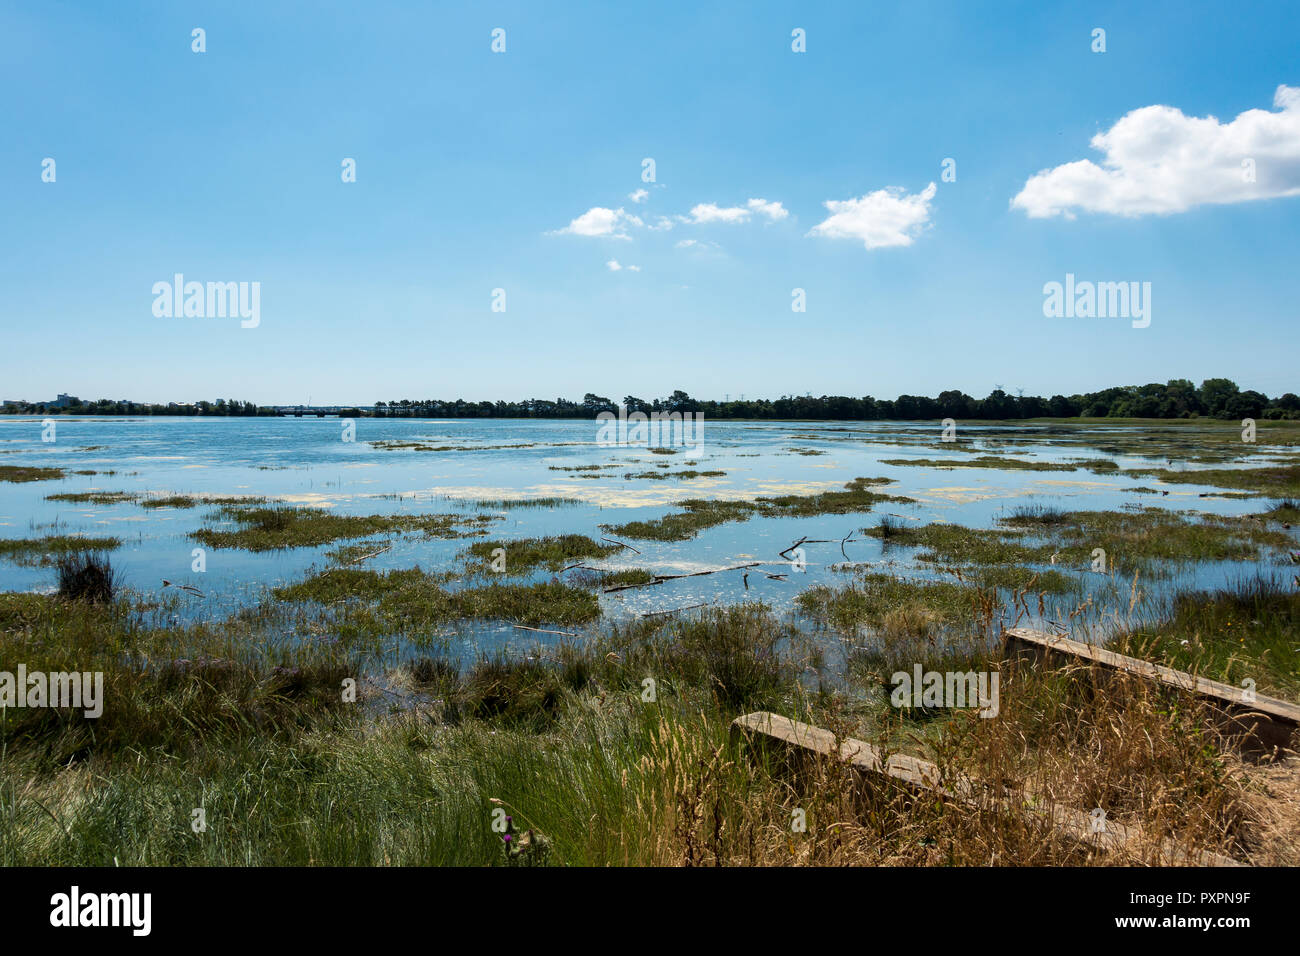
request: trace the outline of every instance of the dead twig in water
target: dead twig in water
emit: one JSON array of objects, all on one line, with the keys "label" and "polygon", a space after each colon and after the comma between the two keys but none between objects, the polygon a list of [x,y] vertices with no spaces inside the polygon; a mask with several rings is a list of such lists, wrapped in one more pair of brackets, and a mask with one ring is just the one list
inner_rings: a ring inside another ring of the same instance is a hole
[{"label": "dead twig in water", "polygon": [[649,612],[641,614],[643,618],[666,615],[703,607],[710,606],[715,602],[705,602],[703,603],[663,611]]},{"label": "dead twig in water", "polygon": [[620,585],[604,589],[603,593],[611,593],[617,591],[658,585],[666,581],[708,575],[737,570],[748,570],[760,566],[763,562],[753,562],[747,564],[680,574],[656,574],[651,581],[634,584]]},{"label": "dead twig in water", "polygon": [[655,578],[647,582],[619,585],[603,589],[603,593],[612,593],[629,589],[634,589],[653,586],[663,583],[663,579],[659,578]]},{"label": "dead twig in water", "polygon": [[580,636],[575,632],[570,632],[538,628],[516,624],[512,624],[513,628],[526,630],[535,632],[552,634],[575,637]]},{"label": "dead twig in water", "polygon": [[174,585],[169,581],[165,579],[163,581],[163,587],[173,586],[179,589],[198,596],[203,597],[205,596],[201,590],[193,586],[187,585]]},{"label": "dead twig in water", "polygon": [[632,551],[634,553],[639,555],[642,553],[626,543],[602,535],[602,540],[615,544]]}]

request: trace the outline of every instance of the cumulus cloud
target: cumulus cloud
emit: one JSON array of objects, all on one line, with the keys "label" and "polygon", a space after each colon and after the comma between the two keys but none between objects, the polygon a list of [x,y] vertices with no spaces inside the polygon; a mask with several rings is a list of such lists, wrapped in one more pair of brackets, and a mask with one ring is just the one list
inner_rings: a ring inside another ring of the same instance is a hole
[{"label": "cumulus cloud", "polygon": [[637,272],[641,271],[639,266],[635,265],[630,265],[624,266],[614,259],[612,259],[606,262],[606,265],[609,270],[615,272],[626,270],[633,272]]},{"label": "cumulus cloud", "polygon": [[770,202],[761,198],[750,198],[747,203],[748,209],[766,216],[773,221],[785,220],[789,214],[780,201]]},{"label": "cumulus cloud", "polygon": [[[561,229],[550,231],[547,235],[572,235],[621,239],[630,239],[629,228],[645,228],[654,232],[670,231],[678,224],[694,225],[716,223],[741,223],[749,221],[756,213],[774,222],[786,219],[790,215],[780,202],[753,197],[745,206],[720,207],[715,203],[700,203],[691,208],[689,215],[657,216],[650,223],[622,208],[593,207]],[[627,195],[635,203],[644,202],[650,194],[643,188]]]},{"label": "cumulus cloud", "polygon": [[571,221],[569,225],[552,233],[559,235],[567,234],[589,237],[604,237],[622,239],[630,239],[625,230],[627,226],[643,226],[642,220],[636,216],[626,213],[623,208],[613,209],[602,207],[593,207],[585,213]]},{"label": "cumulus cloud", "polygon": [[716,222],[731,223],[747,221],[750,216],[749,210],[743,207],[720,207],[714,203],[702,203],[694,206],[690,211],[689,221],[698,224],[703,224]]},{"label": "cumulus cloud", "polygon": [[684,223],[703,224],[718,222],[727,223],[739,223],[748,221],[753,213],[764,215],[773,221],[778,221],[787,218],[789,214],[780,202],[771,202],[761,198],[750,198],[745,206],[720,207],[714,203],[700,203],[691,208],[689,217],[679,217]]},{"label": "cumulus cloud", "polygon": [[916,237],[929,222],[932,201],[936,193],[936,184],[932,181],[922,192],[908,195],[901,187],[889,187],[869,193],[859,198],[840,201],[827,199],[824,204],[830,214],[824,221],[811,229],[808,235],[858,240],[863,242],[866,249],[911,245]]},{"label": "cumulus cloud", "polygon": [[1099,165],[1086,158],[1041,171],[1031,177],[1010,203],[1033,219],[1061,215],[1073,219],[1076,210],[1127,216],[1178,213],[1203,204],[1219,204],[1300,195],[1300,87],[1279,86],[1274,94],[1274,110],[1248,109],[1226,124],[1212,116],[1190,118],[1174,107],[1155,105],[1132,110],[1106,131],[1093,137],[1089,145],[1103,155]]}]

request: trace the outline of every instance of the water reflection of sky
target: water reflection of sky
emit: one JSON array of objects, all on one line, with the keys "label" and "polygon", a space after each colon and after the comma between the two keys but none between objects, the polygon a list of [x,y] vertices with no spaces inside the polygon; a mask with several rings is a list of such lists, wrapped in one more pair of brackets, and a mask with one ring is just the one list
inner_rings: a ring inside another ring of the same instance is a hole
[{"label": "water reflection of sky", "polygon": [[[782,581],[751,570],[746,588],[740,572],[690,578],[602,597],[609,613],[645,613],[705,603],[757,599],[785,609],[805,586],[844,580],[830,565],[850,560],[931,575],[909,560],[909,552],[858,533],[888,512],[914,522],[945,521],[987,528],[1006,510],[1029,502],[1071,509],[1115,509],[1132,504],[1233,515],[1261,510],[1261,500],[1199,497],[1211,487],[1074,471],[1035,472],[964,468],[949,470],[881,464],[881,459],[966,457],[970,451],[1051,462],[1103,456],[1125,467],[1165,465],[1167,460],[1102,454],[1078,442],[1081,434],[1101,445],[1133,429],[1043,427],[1040,437],[1025,439],[1025,427],[980,426],[963,434],[965,452],[943,448],[937,423],[707,423],[701,457],[655,455],[642,448],[600,448],[595,422],[570,421],[361,419],[356,424],[356,442],[344,442],[339,419],[58,418],[56,443],[42,443],[39,418],[0,418],[0,463],[96,471],[56,481],[0,484],[0,537],[58,534],[114,535],[124,542],[113,559],[127,586],[152,593],[164,579],[197,585],[206,595],[190,603],[192,615],[217,617],[325,564],[324,548],[261,553],[209,548],[206,574],[191,573],[192,532],[213,509],[143,509],[138,504],[92,505],[44,500],[51,493],[99,490],[151,494],[262,496],[354,514],[439,513],[476,510],[476,499],[552,496],[581,499],[581,504],[547,508],[486,509],[501,516],[489,529],[493,539],[575,532],[600,537],[600,525],[658,518],[684,498],[739,498],[836,490],[855,476],[894,478],[882,491],[918,499],[914,505],[882,503],[870,514],[748,520],[721,525],[683,542],[630,541],[642,554],[625,553],[591,564],[678,573],[759,561]],[[467,542],[403,535],[365,567],[449,569]],[[1252,563],[1222,562],[1184,568],[1151,586],[1214,586],[1261,569]],[[50,589],[54,570],[0,561],[0,590]],[[624,479],[625,472],[722,470],[726,476],[691,480]],[[782,567],[780,552],[801,537],[834,542],[806,545],[807,572]],[[435,452],[381,447],[391,440],[475,449]],[[474,624],[471,642],[502,629]],[[561,470],[591,463],[618,467],[586,472]],[[1133,493],[1137,486],[1160,487],[1168,496]]]}]

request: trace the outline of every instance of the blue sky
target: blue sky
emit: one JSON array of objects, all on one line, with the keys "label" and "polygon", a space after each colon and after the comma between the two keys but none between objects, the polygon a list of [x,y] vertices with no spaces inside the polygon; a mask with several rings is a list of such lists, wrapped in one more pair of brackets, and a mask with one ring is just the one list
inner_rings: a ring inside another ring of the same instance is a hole
[{"label": "blue sky", "polygon": [[[107,397],[154,401],[233,397],[265,402],[367,402],[398,398],[657,397],[679,387],[699,397],[966,392],[982,396],[996,385],[1047,395],[1132,383],[1225,375],[1270,394],[1300,390],[1298,106],[1276,100],[1279,87],[1300,87],[1300,9],[1295,4],[787,3],[149,3],[8,3],[0,11],[3,341],[0,398]],[[1151,326],[1136,330],[1125,318],[1045,318],[1043,286],[1070,273],[1082,280],[1151,282]],[[235,318],[156,318],[152,286],[180,272],[189,280],[261,282],[260,325],[245,330]],[[1238,187],[1222,177],[1244,149],[1259,153],[1257,182]],[[619,236],[570,225],[592,210],[621,210]],[[1136,110],[1118,130],[1116,157],[1089,144]],[[1025,203],[1012,205],[1034,175],[1052,169]],[[341,182],[342,159],[356,159],[356,183]],[[191,51],[194,27],[206,30],[206,53]],[[492,53],[492,29],[505,29],[506,52]],[[806,31],[806,53],[791,51],[793,28]],[[941,181],[943,159],[956,160],[956,182]],[[1092,52],[1094,28],[1106,30],[1106,53]],[[56,182],[41,181],[44,158],[56,160]],[[794,288],[805,289],[806,312],[790,310]],[[655,159],[656,182],[642,182],[643,158]],[[496,288],[506,289],[506,312],[491,311]]]}]

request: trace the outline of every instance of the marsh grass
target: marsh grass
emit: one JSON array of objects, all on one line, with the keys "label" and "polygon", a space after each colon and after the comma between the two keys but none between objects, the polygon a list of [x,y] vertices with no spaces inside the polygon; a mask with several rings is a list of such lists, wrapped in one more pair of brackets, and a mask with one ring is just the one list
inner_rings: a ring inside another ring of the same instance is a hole
[{"label": "marsh grass", "polygon": [[643,479],[648,480],[666,480],[670,478],[680,480],[692,480],[700,478],[722,477],[726,475],[726,471],[716,470],[698,470],[688,469],[677,471],[660,471],[628,472],[623,475],[625,480]]},{"label": "marsh grass", "polygon": [[55,467],[0,465],[0,482],[8,482],[17,483],[63,479],[66,474],[64,469]]},{"label": "marsh grass", "polygon": [[117,576],[108,557],[103,554],[91,552],[75,552],[61,556],[57,562],[59,597],[65,600],[86,601],[93,603],[112,603],[117,587]]},{"label": "marsh grass", "polygon": [[1246,677],[1255,680],[1259,692],[1294,700],[1300,698],[1300,591],[1269,577],[1257,576],[1236,581],[1228,587],[1212,590],[1183,590],[1172,596],[1165,612],[1152,621],[1122,635],[1116,649],[1132,656],[1163,662],[1172,667],[1240,687]]},{"label": "marsh grass", "polygon": [[21,565],[46,567],[56,564],[60,557],[87,551],[100,552],[114,550],[121,546],[121,540],[115,537],[91,537],[71,535],[49,535],[37,538],[0,539],[0,555]]},{"label": "marsh grass", "polygon": [[1068,562],[1085,565],[1093,548],[1104,548],[1110,561],[1150,567],[1154,562],[1183,563],[1219,560],[1250,560],[1282,553],[1296,543],[1285,531],[1269,528],[1256,516],[1222,516],[1172,512],[1154,507],[1123,511],[1036,512],[1022,509],[998,520],[1003,527],[1028,530],[1040,535]]},{"label": "marsh grass", "polygon": [[331,646],[302,646],[290,652],[275,646],[252,647],[225,627],[145,629],[126,601],[98,602],[66,599],[61,595],[0,594],[0,670],[12,672],[19,661],[31,672],[103,672],[103,715],[90,719],[81,709],[9,708],[0,712],[0,748],[27,754],[40,765],[56,767],[97,757],[134,759],[129,754],[184,755],[206,748],[209,733],[224,740],[306,726],[316,714],[341,702],[341,679],[358,673],[355,665]]},{"label": "marsh grass", "polygon": [[385,572],[337,567],[271,592],[278,601],[309,602],[332,607],[339,613],[332,619],[335,627],[351,635],[420,634],[446,622],[465,619],[500,620],[532,626],[544,624],[573,625],[591,622],[600,616],[599,602],[591,592],[556,581],[532,584],[496,583],[451,591],[442,587],[450,575],[429,575],[417,568]]},{"label": "marsh grass", "polygon": [[213,548],[237,548],[257,552],[261,551],[318,546],[342,539],[359,538],[379,534],[401,532],[417,532],[429,537],[448,538],[468,537],[485,534],[481,527],[495,519],[491,516],[438,514],[426,515],[380,515],[360,516],[336,514],[323,509],[282,506],[250,506],[241,504],[221,506],[216,515],[238,525],[237,531],[202,528],[190,533],[191,537]]},{"label": "marsh grass", "polygon": [[88,503],[102,505],[129,503],[139,500],[140,495],[126,492],[80,492],[78,493],[59,493],[46,496],[46,500],[53,501],[79,503]]},{"label": "marsh grass", "polygon": [[494,551],[504,550],[506,572],[511,574],[543,565],[554,572],[583,558],[602,558],[623,550],[620,546],[598,543],[586,535],[566,534],[554,536],[527,538],[505,541],[490,541],[476,542],[469,547],[468,553],[482,562],[482,568],[490,567]]},{"label": "marsh grass", "polygon": [[587,503],[581,499],[569,497],[550,497],[502,499],[480,499],[472,502],[473,506],[487,510],[507,510],[536,508],[549,510],[554,508],[581,505]]},{"label": "marsh grass", "polygon": [[[337,682],[327,660],[284,662],[287,676],[253,657],[217,656],[113,673],[108,708],[91,737],[84,721],[49,711],[0,718],[5,735],[0,778],[0,864],[157,865],[503,865],[502,843],[490,824],[496,806],[545,837],[550,865],[1085,865],[1159,862],[1153,845],[1102,857],[1056,839],[1034,807],[1105,808],[1111,821],[1142,824],[1153,835],[1175,834],[1187,848],[1215,849],[1248,858],[1263,842],[1243,804],[1250,771],[1224,758],[1211,724],[1193,708],[1138,682],[1095,684],[1092,672],[1005,671],[999,719],[985,721],[961,710],[923,722],[885,709],[866,738],[891,754],[905,747],[937,762],[947,782],[971,785],[976,804],[921,798],[890,781],[863,782],[836,760],[789,761],[729,737],[729,722],[739,711],[773,709],[844,734],[864,726],[838,699],[805,688],[807,669],[821,667],[765,608],[752,605],[711,611],[694,618],[624,624],[583,645],[480,659],[465,672],[438,658],[412,662],[410,678],[439,702],[386,713],[335,703]],[[121,608],[78,608],[27,600],[0,603],[0,623],[29,658],[43,645],[49,664],[85,655],[111,668],[124,643],[148,643]],[[194,806],[206,808],[210,839],[195,840],[186,825]],[[1022,787],[1035,795],[1030,805],[1001,795]],[[807,833],[791,832],[795,808],[807,815]],[[645,678],[655,678],[657,697],[644,699]]]},{"label": "marsh grass", "polygon": [[1152,477],[1171,484],[1197,484],[1248,491],[1262,496],[1287,497],[1300,496],[1300,464],[1287,463],[1265,467],[1173,470],[1166,468],[1136,469],[1125,470],[1124,475]]},{"label": "marsh grass", "polygon": [[139,502],[142,508],[165,508],[188,509],[203,505],[211,505],[247,507],[269,503],[269,498],[261,496],[233,497],[221,496],[208,496],[202,497],[175,494],[147,497]]},{"label": "marsh grass", "polygon": [[749,501],[691,499],[679,503],[682,511],[669,513],[661,518],[648,521],[636,521],[614,526],[601,526],[614,535],[641,540],[675,541],[688,540],[707,528],[733,521],[744,521],[755,515],[766,517],[809,517],[828,514],[866,513],[880,502],[914,503],[914,499],[869,491],[870,486],[892,483],[892,479],[859,477],[848,482],[842,491],[833,491],[810,495],[765,496]]},{"label": "marsh grass", "polygon": [[961,459],[882,459],[881,463],[886,465],[924,467],[940,469],[965,468],[983,468],[1000,470],[1043,471],[1074,471],[1083,466],[1078,463],[1068,463],[1037,461],[1026,458],[1012,458],[984,455],[973,458]]},{"label": "marsh grass", "polygon": [[1275,502],[1273,506],[1265,512],[1264,517],[1288,525],[1300,523],[1300,501],[1288,498]]}]

